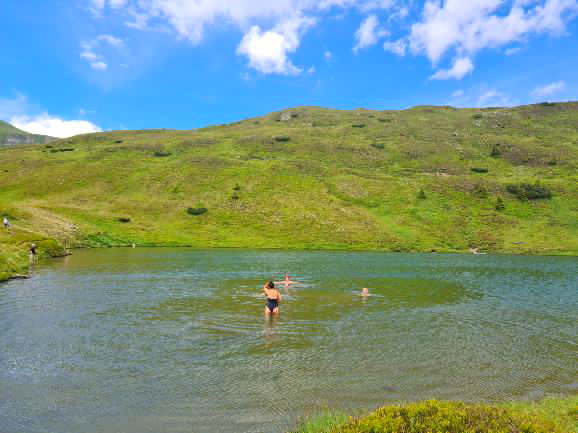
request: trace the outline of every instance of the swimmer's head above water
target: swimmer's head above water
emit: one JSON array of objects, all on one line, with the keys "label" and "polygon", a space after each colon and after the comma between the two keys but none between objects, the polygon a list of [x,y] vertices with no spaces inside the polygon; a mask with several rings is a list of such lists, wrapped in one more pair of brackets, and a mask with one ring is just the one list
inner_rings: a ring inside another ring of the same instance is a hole
[{"label": "swimmer's head above water", "polygon": [[369,295],[369,291],[368,288],[362,288],[361,295],[363,296],[367,296]]},{"label": "swimmer's head above water", "polygon": [[275,287],[275,286],[274,282],[270,281],[266,283],[266,287],[269,289],[274,289]]}]

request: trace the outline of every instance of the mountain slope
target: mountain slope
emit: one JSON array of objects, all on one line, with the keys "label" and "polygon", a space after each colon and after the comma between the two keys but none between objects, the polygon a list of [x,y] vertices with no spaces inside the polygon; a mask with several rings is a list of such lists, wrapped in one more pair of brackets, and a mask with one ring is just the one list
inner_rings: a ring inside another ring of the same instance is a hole
[{"label": "mountain slope", "polygon": [[42,135],[28,133],[17,128],[6,122],[0,120],[0,146],[6,145],[29,144],[45,144],[56,139],[55,138]]},{"label": "mountain slope", "polygon": [[[456,109],[449,107],[416,107],[405,111],[333,110],[311,107],[296,108],[231,124],[188,131],[160,130],[108,132],[79,136],[40,147],[0,149],[0,213],[10,214],[25,238],[66,240],[69,246],[84,246],[142,244],[217,247],[375,249],[390,251],[467,252],[470,248],[499,253],[572,254],[578,253],[578,102],[489,109]],[[0,241],[14,246],[6,234]],[[23,254],[24,240],[14,254]]]}]

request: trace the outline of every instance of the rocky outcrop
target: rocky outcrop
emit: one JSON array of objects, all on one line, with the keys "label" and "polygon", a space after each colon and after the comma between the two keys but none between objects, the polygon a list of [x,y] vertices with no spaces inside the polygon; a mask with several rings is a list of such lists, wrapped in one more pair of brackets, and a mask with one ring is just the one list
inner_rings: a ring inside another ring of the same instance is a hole
[{"label": "rocky outcrop", "polygon": [[24,134],[15,134],[13,135],[0,136],[0,145],[11,146],[11,145],[30,144],[46,144],[50,142],[55,140],[55,138],[47,136],[42,135]]}]

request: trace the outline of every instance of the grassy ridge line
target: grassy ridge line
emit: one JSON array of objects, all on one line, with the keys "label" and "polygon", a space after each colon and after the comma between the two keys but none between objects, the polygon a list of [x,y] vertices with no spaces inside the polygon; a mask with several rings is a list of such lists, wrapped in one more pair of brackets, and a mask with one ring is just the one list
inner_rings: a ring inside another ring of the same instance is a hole
[{"label": "grassy ridge line", "polygon": [[[13,215],[15,226],[70,246],[159,245],[184,245],[198,247],[226,247],[465,252],[474,247],[490,253],[535,254],[578,254],[578,103],[557,103],[502,109],[454,109],[450,107],[418,107],[405,111],[333,110],[311,107],[302,107],[230,124],[189,131],[160,130],[122,131],[84,135],[39,146],[28,145],[0,149],[0,214]],[[551,199],[521,200],[507,190],[507,185],[538,182],[554,193]],[[3,261],[15,243],[5,236],[0,242]],[[187,213],[187,208],[207,208],[209,212],[196,216]],[[497,198],[501,196],[505,209],[496,211]]]},{"label": "grassy ridge line", "polygon": [[538,402],[517,402],[492,405],[482,405],[433,401],[385,406],[364,416],[351,417],[339,412],[330,411],[310,418],[302,422],[292,433],[421,433],[425,432],[442,433],[578,433],[578,395],[568,397],[550,397]]}]

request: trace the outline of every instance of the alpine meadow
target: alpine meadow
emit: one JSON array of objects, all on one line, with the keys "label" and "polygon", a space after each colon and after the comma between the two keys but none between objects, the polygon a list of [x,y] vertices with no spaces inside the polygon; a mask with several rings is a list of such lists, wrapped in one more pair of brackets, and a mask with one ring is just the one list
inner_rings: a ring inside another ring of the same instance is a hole
[{"label": "alpine meadow", "polygon": [[234,123],[186,131],[164,129],[94,133],[33,145],[0,146],[0,214],[9,218],[13,227],[0,233],[0,280],[27,273],[27,246],[35,241],[42,256],[61,256],[68,248],[115,246],[168,246],[375,250],[398,252],[482,252],[505,254],[573,255],[578,254],[578,102],[538,104],[511,108],[458,109],[450,107],[420,106],[401,111],[337,110],[301,106]]}]

